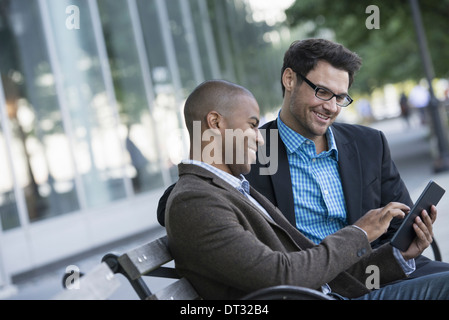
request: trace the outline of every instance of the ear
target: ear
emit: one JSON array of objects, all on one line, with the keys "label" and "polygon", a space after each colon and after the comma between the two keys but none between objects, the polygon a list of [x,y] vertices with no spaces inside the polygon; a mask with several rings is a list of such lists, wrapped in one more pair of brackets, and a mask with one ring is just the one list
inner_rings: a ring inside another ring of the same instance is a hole
[{"label": "ear", "polygon": [[206,120],[207,128],[210,129],[215,130],[219,130],[223,127],[224,123],[223,125],[224,118],[219,113],[215,111],[210,111],[206,116]]},{"label": "ear", "polygon": [[297,79],[296,74],[291,68],[287,68],[284,72],[282,76],[282,82],[284,86],[286,91],[292,91],[294,87],[296,84]]}]

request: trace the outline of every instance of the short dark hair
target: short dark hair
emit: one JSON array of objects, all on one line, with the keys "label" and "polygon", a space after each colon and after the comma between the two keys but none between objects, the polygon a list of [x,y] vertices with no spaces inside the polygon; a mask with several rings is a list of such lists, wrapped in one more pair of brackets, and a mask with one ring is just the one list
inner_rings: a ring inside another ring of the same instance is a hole
[{"label": "short dark hair", "polygon": [[235,99],[240,95],[246,95],[255,99],[254,95],[246,88],[226,80],[207,80],[196,87],[189,96],[185,102],[184,111],[185,123],[191,137],[193,137],[193,121],[200,121],[204,122],[206,116],[210,111],[214,110],[223,114],[228,110],[234,107],[238,107],[235,104]]},{"label": "short dark hair", "polygon": [[347,71],[349,75],[349,88],[352,85],[355,73],[360,69],[362,62],[361,58],[355,53],[349,50],[342,45],[325,39],[307,39],[293,42],[284,55],[284,59],[281,76],[281,82],[283,95],[285,95],[285,88],[282,82],[282,76],[287,68],[291,68],[295,73],[299,73],[305,76],[316,67],[317,63],[321,60],[326,61],[336,68]]}]

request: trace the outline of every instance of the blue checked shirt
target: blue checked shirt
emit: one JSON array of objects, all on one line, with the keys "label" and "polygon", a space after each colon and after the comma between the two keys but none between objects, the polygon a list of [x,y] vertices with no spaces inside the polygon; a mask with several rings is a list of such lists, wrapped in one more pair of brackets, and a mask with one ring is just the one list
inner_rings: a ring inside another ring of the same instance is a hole
[{"label": "blue checked shirt", "polygon": [[314,142],[305,138],[288,127],[278,118],[279,134],[286,147],[289,164],[293,190],[295,215],[297,228],[314,243],[318,244],[327,236],[334,233],[347,225],[346,214],[346,206],[338,168],[338,152],[332,131],[329,127],[327,135],[329,150],[317,155]]}]

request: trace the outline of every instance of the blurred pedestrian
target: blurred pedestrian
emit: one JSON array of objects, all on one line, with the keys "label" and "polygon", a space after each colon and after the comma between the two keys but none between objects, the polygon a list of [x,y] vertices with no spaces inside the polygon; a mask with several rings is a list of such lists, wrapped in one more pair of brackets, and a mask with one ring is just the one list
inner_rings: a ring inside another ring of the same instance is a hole
[{"label": "blurred pedestrian", "polygon": [[409,96],[409,100],[410,104],[418,110],[421,120],[421,124],[424,125],[427,123],[427,108],[429,104],[430,100],[430,94],[428,90],[422,85],[418,83],[412,90]]},{"label": "blurred pedestrian", "polygon": [[371,105],[368,99],[364,98],[361,98],[357,103],[357,109],[358,113],[361,118],[361,123],[367,125],[374,121]]},{"label": "blurred pedestrian", "polygon": [[410,116],[410,108],[409,104],[408,99],[405,93],[403,92],[400,97],[400,101],[399,101],[401,112],[401,116],[404,120],[408,128],[411,127]]},{"label": "blurred pedestrian", "polygon": [[132,166],[136,169],[136,176],[132,179],[134,190],[138,192],[142,191],[143,185],[147,177],[147,172],[148,160],[137,146],[132,140],[130,136],[131,126],[128,126],[127,137],[126,135],[125,145],[130,157]]}]

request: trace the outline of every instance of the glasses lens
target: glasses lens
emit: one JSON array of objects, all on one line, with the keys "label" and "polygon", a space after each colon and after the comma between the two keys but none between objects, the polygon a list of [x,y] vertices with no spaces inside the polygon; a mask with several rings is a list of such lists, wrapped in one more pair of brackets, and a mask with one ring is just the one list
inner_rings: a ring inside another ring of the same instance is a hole
[{"label": "glasses lens", "polygon": [[336,96],[336,103],[341,106],[347,106],[350,102],[350,100],[348,100],[347,96]]},{"label": "glasses lens", "polygon": [[324,88],[317,87],[316,90],[316,97],[323,100],[329,100],[335,95],[332,92]]},{"label": "glasses lens", "polygon": [[327,101],[331,100],[334,96],[336,97],[336,104],[342,107],[345,107],[352,103],[352,100],[348,95],[334,95],[334,93],[324,88],[317,87],[316,90],[316,97],[322,100]]},{"label": "glasses lens", "polygon": [[340,106],[345,107],[351,104],[352,102],[352,98],[351,98],[348,96],[344,96],[344,98],[342,102],[341,103],[337,102]]}]

